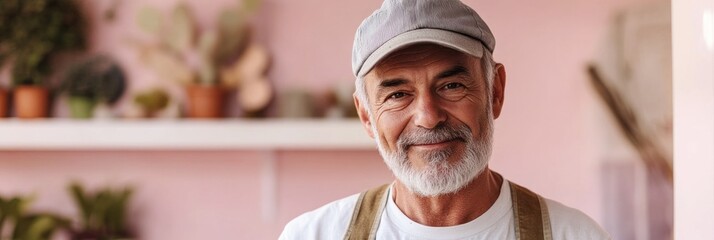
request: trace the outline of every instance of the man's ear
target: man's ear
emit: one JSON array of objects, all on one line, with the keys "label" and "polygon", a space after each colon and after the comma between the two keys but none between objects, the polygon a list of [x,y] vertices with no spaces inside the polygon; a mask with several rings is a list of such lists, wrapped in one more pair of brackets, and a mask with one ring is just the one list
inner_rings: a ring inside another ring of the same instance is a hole
[{"label": "man's ear", "polygon": [[[365,107],[360,101],[356,94],[353,94],[353,97],[355,105],[359,118],[362,123],[365,130],[370,137],[374,139],[375,137],[372,130],[372,123],[371,123],[369,115]],[[365,103],[363,104],[367,104],[369,103]]]},{"label": "man's ear", "polygon": [[506,74],[504,65],[500,63],[497,63],[494,68],[494,78],[492,90],[492,110],[494,119],[497,119],[500,115],[504,102],[505,96]]}]

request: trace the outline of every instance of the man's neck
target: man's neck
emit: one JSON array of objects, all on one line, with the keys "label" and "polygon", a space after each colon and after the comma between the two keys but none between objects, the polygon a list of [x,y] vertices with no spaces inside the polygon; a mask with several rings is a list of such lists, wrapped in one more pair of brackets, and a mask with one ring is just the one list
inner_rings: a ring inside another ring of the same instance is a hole
[{"label": "man's neck", "polygon": [[432,197],[426,197],[420,196],[412,192],[398,180],[395,182],[393,192],[393,199],[401,211],[409,218],[418,223],[429,226],[453,226],[463,224],[475,219],[487,211],[495,202],[499,195],[501,186],[503,181],[502,177],[487,168],[470,183],[462,189],[455,193]]}]

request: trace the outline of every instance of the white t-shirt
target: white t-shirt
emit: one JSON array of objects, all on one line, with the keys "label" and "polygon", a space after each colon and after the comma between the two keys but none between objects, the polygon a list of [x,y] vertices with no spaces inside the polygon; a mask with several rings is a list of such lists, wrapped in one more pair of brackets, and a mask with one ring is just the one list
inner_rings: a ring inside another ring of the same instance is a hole
[{"label": "white t-shirt", "polygon": [[[498,199],[486,212],[477,218],[467,223],[455,226],[443,227],[431,227],[420,224],[409,219],[396,205],[391,195],[391,186],[388,192],[389,199],[381,218],[377,233],[377,239],[411,239],[455,240],[504,239],[515,239],[515,233],[511,197],[509,184],[504,179]],[[336,240],[343,239],[353,213],[359,194],[355,194],[346,198],[330,203],[313,211],[305,213],[289,222],[285,227],[280,237],[281,240],[303,239],[318,240]],[[599,239],[611,239],[608,235],[597,223],[580,211],[563,205],[555,201],[546,199],[546,203],[549,211],[553,236],[553,240],[568,239],[576,240]]]}]

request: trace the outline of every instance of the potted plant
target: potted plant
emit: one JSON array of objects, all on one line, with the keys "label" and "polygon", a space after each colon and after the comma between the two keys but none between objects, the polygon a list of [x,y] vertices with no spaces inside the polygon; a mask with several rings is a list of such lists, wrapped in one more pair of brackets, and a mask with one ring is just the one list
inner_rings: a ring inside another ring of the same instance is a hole
[{"label": "potted plant", "polygon": [[[211,56],[213,52],[206,49],[216,45],[216,35],[211,33],[203,34],[197,46],[195,39],[197,34],[194,19],[188,6],[184,3],[175,6],[168,22],[164,20],[159,12],[150,8],[143,9],[139,14],[139,26],[148,33],[155,35],[158,41],[156,45],[148,45],[142,46],[140,54],[143,60],[153,67],[165,78],[176,81],[185,85],[186,99],[186,114],[192,118],[218,118],[223,116],[224,94],[223,89],[219,84],[215,71],[216,67]],[[199,62],[193,65],[189,64],[189,57],[197,55]],[[166,28],[161,27],[165,22]],[[201,53],[196,53],[197,48]]]},{"label": "potted plant", "polygon": [[47,79],[52,72],[51,59],[58,54],[66,50],[81,49],[85,46],[84,27],[84,22],[77,5],[74,0],[1,0],[0,5],[0,54],[13,64],[12,69],[12,81],[14,89],[14,100],[16,115],[21,118],[33,118],[44,117],[48,116],[49,94]]},{"label": "potted plant", "polygon": [[[167,22],[163,20],[160,12],[151,8],[146,8],[139,12],[138,18],[140,27],[146,32],[156,36],[158,44],[139,44],[140,54],[143,61],[154,68],[164,78],[177,81],[185,86],[186,96],[186,112],[189,117],[196,118],[218,118],[223,117],[226,91],[240,85],[234,76],[239,75],[250,79],[240,79],[248,83],[250,92],[265,95],[269,98],[273,95],[267,79],[262,78],[268,57],[266,52],[255,44],[251,44],[247,19],[259,4],[259,0],[245,0],[241,6],[227,7],[220,15],[216,26],[199,33],[189,7],[185,4],[177,5],[173,10]],[[246,55],[252,49],[256,49],[259,56],[266,60],[247,63],[241,55]],[[248,104],[252,108],[260,108],[267,105],[267,101],[261,98]],[[232,71],[237,68],[254,70],[257,62],[258,74]],[[164,27],[161,23],[170,23]]]},{"label": "potted plant", "polygon": [[92,118],[95,106],[98,104],[112,105],[121,97],[125,89],[125,79],[124,74],[120,67],[109,57],[98,55],[86,59],[75,64],[69,68],[60,86],[61,92],[67,96],[70,109],[71,116],[75,118]]},{"label": "potted plant", "polygon": [[[44,213],[26,213],[25,209],[29,202],[27,198],[16,197],[6,198],[0,197],[0,239],[27,240],[49,240],[56,231],[67,229],[70,224],[69,220],[54,214]],[[4,231],[8,227],[12,230]]]},{"label": "potted plant", "polygon": [[70,185],[69,190],[81,214],[81,223],[79,227],[72,231],[72,239],[77,240],[105,240],[128,239],[134,237],[133,233],[127,224],[127,207],[133,191],[130,187],[119,190],[104,188],[93,194],[86,192],[82,186],[76,183]]}]

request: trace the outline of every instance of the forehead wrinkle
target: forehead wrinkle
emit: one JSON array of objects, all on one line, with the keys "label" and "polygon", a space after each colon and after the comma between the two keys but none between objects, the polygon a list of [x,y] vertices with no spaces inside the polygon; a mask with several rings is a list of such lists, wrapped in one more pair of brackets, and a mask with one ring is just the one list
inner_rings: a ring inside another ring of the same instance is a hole
[{"label": "forehead wrinkle", "polygon": [[446,70],[442,71],[436,76],[435,75],[435,80],[443,79],[453,77],[458,77],[462,78],[466,77],[470,77],[472,73],[471,72],[467,67],[462,64],[457,64],[452,67]]},{"label": "forehead wrinkle", "polygon": [[[469,65],[474,61],[470,61],[472,57],[464,53],[449,48],[431,44],[418,44],[395,52],[389,55],[374,67],[374,72],[378,75],[382,75],[389,72],[403,68],[425,67],[431,65],[443,62],[447,62],[470,68]],[[444,71],[446,69],[439,69],[440,71]],[[450,68],[454,66],[447,66]]]}]

